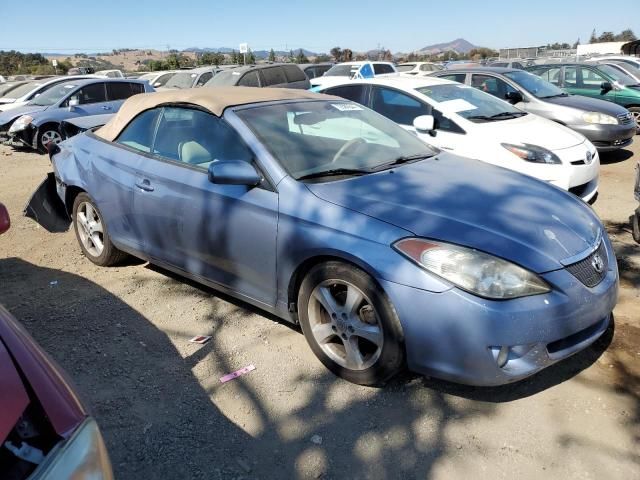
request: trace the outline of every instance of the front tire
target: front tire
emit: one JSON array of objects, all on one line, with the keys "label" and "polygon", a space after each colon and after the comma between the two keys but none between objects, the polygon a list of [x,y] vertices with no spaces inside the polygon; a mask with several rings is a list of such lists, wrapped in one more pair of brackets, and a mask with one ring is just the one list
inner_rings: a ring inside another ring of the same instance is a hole
[{"label": "front tire", "polygon": [[313,267],[303,281],[298,296],[298,311],[301,326],[310,348],[322,363],[335,374],[353,383],[364,385],[380,385],[399,372],[404,364],[404,350],[402,329],[396,313],[385,293],[370,276],[358,268],[341,262],[329,262]]},{"label": "front tire", "polygon": [[85,256],[93,263],[100,266],[111,266],[119,263],[126,258],[126,254],[115,247],[112,242],[107,231],[106,225],[100,212],[94,202],[87,193],[81,192],[76,196],[73,206],[73,222],[75,234],[79,244]]},{"label": "front tire", "polygon": [[640,243],[640,208],[638,208],[634,213],[632,216],[632,235],[634,240],[638,243]]},{"label": "front tire", "polygon": [[635,121],[636,125],[636,134],[640,134],[640,107],[629,107],[628,109]]},{"label": "front tire", "polygon": [[63,140],[59,130],[58,124],[50,123],[39,127],[37,132],[36,147],[39,152],[44,153],[48,152],[48,145],[51,143],[58,145]]}]

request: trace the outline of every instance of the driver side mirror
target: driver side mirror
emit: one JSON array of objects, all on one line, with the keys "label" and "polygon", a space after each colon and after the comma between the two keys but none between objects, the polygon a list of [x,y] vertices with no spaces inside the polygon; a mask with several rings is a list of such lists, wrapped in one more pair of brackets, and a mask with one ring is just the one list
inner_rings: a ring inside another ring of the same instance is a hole
[{"label": "driver side mirror", "polygon": [[516,104],[524,101],[524,98],[520,91],[511,91],[506,94],[506,100],[510,103],[514,105]]},{"label": "driver side mirror", "polygon": [[250,187],[255,187],[261,183],[262,178],[250,162],[242,160],[230,160],[226,161],[215,161],[210,164],[208,168],[208,178],[211,183],[225,185],[244,185]]},{"label": "driver side mirror", "polygon": [[413,122],[413,127],[420,133],[429,133],[433,131],[435,127],[435,121],[433,115],[422,115],[415,118]]},{"label": "driver side mirror", "polygon": [[162,83],[160,82],[155,82],[153,85],[154,88],[157,88],[162,86]]},{"label": "driver side mirror", "polygon": [[79,100],[77,97],[73,97],[71,98],[70,98],[68,103],[69,109],[69,111],[71,111],[80,104]]},{"label": "driver side mirror", "polygon": [[606,81],[601,83],[601,89],[603,93],[606,93],[612,90],[613,89],[613,85],[610,82]]}]

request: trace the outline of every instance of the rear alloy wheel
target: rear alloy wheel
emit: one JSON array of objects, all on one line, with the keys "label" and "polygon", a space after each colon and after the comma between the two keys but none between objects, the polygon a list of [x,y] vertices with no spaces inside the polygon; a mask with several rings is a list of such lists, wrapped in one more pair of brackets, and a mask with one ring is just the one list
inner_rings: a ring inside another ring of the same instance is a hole
[{"label": "rear alloy wheel", "polygon": [[38,149],[42,152],[47,152],[48,148],[48,145],[52,143],[57,145],[62,141],[62,137],[58,130],[56,124],[49,124],[42,127],[38,132],[37,145]]},{"label": "rear alloy wheel", "polygon": [[112,244],[101,214],[93,201],[86,193],[82,192],[76,197],[73,207],[73,223],[77,239],[84,254],[90,261],[99,266],[110,266],[119,263],[126,257],[125,253],[120,251]]},{"label": "rear alloy wheel", "polygon": [[302,283],[298,299],[300,323],[308,343],[315,354],[329,370],[351,382],[364,385],[380,385],[397,373],[402,368],[404,360],[404,348],[402,344],[402,330],[396,314],[385,294],[369,276],[358,268],[338,262],[331,262],[313,267]]}]

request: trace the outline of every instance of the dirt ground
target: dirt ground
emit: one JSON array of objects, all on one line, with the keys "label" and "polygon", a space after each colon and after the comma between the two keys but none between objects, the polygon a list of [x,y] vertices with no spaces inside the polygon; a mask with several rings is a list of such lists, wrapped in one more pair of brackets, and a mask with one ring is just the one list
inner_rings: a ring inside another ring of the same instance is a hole
[{"label": "dirt ground", "polygon": [[[640,155],[640,136],[633,147],[602,159],[600,195],[594,207],[606,224],[617,251],[621,275],[621,295],[615,314],[615,327],[587,350],[519,384],[496,388],[471,388],[406,374],[382,389],[352,385],[333,376],[316,360],[299,331],[242,303],[140,262],[109,269],[96,267],[82,256],[73,233],[50,234],[20,214],[25,202],[49,169],[48,157],[0,146],[0,198],[12,214],[13,228],[0,238],[0,300],[70,375],[103,431],[117,479],[182,479],[397,478],[640,479],[640,246],[632,241],[627,218],[635,208],[632,192],[633,166]],[[253,363],[257,369],[224,385],[217,381],[222,375]],[[213,340],[202,346],[187,342],[197,334],[213,335]]]}]

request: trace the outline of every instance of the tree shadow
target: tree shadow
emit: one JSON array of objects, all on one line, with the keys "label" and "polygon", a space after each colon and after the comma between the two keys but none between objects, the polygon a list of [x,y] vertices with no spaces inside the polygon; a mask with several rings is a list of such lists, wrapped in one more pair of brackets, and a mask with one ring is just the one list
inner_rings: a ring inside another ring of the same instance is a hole
[{"label": "tree shadow", "polygon": [[103,432],[116,477],[123,479],[156,478],[224,478],[241,475],[244,471],[233,461],[236,447],[251,448],[254,442],[250,436],[223,415],[191,372],[200,357],[210,351],[211,346],[203,346],[194,358],[183,359],[165,333],[130,306],[103,288],[84,278],[67,272],[37,266],[17,258],[0,258],[0,276],[3,280],[0,300],[16,317],[51,356],[70,374]]}]

